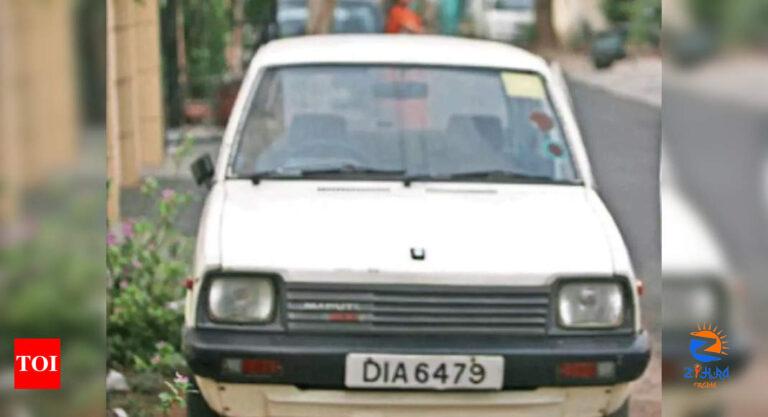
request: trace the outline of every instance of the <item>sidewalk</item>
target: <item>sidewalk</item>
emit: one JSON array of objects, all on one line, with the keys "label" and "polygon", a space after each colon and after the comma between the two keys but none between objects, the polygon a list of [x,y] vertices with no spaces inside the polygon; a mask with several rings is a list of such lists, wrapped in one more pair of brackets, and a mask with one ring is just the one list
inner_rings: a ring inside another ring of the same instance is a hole
[{"label": "sidewalk", "polygon": [[[184,135],[193,139],[186,145],[180,130],[175,129],[167,131],[166,156],[162,165],[156,168],[146,169],[142,173],[144,178],[156,178],[162,189],[168,188],[181,192],[191,193],[193,200],[189,207],[182,211],[177,222],[177,226],[184,233],[190,236],[195,235],[206,192],[205,188],[196,186],[190,172],[190,165],[196,158],[207,153],[216,161],[224,129],[214,127],[197,126],[188,128]],[[157,203],[154,198],[143,195],[138,188],[121,190],[121,211],[123,218],[134,218],[141,217],[153,212]]]},{"label": "sidewalk", "polygon": [[556,61],[560,63],[567,75],[572,79],[605,90],[622,97],[644,103],[654,107],[662,107],[662,59],[656,56],[629,57],[616,63],[609,68],[602,70],[597,70],[592,64],[588,56],[583,54],[567,53],[556,57]]},{"label": "sidewalk", "polygon": [[190,166],[193,161],[206,153],[210,154],[215,162],[225,129],[214,126],[190,126],[184,128],[184,132],[181,128],[170,128],[166,133],[166,157],[160,167],[145,170],[142,174],[146,177],[154,177],[158,179],[185,179],[191,181]]}]

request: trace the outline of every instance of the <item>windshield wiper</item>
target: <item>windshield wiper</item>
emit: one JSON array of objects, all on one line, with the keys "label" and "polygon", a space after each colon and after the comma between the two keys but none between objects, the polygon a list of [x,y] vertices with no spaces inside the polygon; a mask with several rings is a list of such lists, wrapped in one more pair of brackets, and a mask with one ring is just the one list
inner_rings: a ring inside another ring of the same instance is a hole
[{"label": "windshield wiper", "polygon": [[513,182],[519,182],[539,184],[566,184],[573,185],[578,184],[573,181],[556,179],[549,176],[533,175],[519,172],[504,170],[481,170],[477,171],[473,171],[454,173],[448,175],[449,179],[478,179],[501,180],[513,180]]},{"label": "windshield wiper", "polygon": [[405,185],[407,186],[414,181],[428,181],[432,180],[441,181],[464,180],[474,180],[478,179],[485,180],[491,180],[538,184],[560,184],[575,185],[579,183],[568,180],[559,180],[551,177],[526,174],[518,172],[505,170],[479,170],[477,171],[472,171],[433,175],[423,174],[410,176],[405,178]]},{"label": "windshield wiper", "polygon": [[253,183],[255,185],[259,184],[262,179],[284,179],[297,178],[297,175],[293,173],[284,173],[276,171],[259,171],[250,174],[246,174],[236,177],[239,179],[250,179]]},{"label": "windshield wiper", "polygon": [[399,169],[386,169],[370,167],[348,166],[343,167],[322,168],[312,169],[305,169],[301,170],[301,176],[318,176],[340,174],[365,174],[388,175],[401,175],[405,174],[405,170]]},{"label": "windshield wiper", "polygon": [[260,180],[269,178],[278,179],[284,179],[307,178],[329,176],[342,174],[383,175],[389,175],[400,176],[406,173],[400,169],[383,169],[379,168],[350,165],[345,166],[308,168],[293,168],[283,171],[279,170],[261,171],[240,177],[240,178],[249,179],[255,184],[259,184]]}]

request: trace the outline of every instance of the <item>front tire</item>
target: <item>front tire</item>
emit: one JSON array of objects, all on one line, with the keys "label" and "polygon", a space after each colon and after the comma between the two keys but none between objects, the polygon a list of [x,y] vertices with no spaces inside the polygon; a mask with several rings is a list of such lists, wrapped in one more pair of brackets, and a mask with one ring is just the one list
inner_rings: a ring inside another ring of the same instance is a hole
[{"label": "front tire", "polygon": [[188,391],[186,395],[187,409],[187,417],[221,417],[210,408],[196,386],[194,388]]}]

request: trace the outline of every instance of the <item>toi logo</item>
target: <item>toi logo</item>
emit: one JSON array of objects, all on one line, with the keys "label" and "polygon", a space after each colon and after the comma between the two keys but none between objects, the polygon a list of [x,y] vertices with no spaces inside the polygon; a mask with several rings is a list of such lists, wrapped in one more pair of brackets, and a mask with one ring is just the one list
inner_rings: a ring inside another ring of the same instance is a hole
[{"label": "toi logo", "polygon": [[50,339],[15,339],[14,346],[14,389],[56,390],[60,389],[60,338]]}]

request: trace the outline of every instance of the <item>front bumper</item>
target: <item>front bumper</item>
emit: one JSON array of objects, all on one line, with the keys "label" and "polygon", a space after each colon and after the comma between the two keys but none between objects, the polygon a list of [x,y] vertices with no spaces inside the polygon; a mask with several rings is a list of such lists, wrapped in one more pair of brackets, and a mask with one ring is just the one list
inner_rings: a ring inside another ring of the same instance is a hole
[{"label": "front bumper", "polygon": [[255,417],[465,417],[587,417],[604,416],[618,409],[628,396],[629,385],[558,388],[542,388],[534,390],[466,393],[428,392],[385,392],[330,390],[304,390],[290,385],[240,384],[222,383],[198,376],[197,383],[208,404],[216,413],[226,416]]},{"label": "front bumper", "polygon": [[[184,334],[184,352],[190,366],[195,375],[226,383],[288,384],[304,389],[343,389],[347,353],[379,353],[417,355],[502,355],[505,361],[503,390],[560,386],[613,385],[632,381],[640,377],[649,362],[650,346],[647,331],[636,335],[588,336],[553,336],[531,337],[456,335],[452,336],[422,335],[394,336],[348,335],[305,335],[278,333],[267,334],[233,330],[186,328]],[[615,375],[610,378],[586,380],[564,380],[559,377],[558,369],[561,362],[610,361],[615,364]],[[282,374],[271,376],[248,376],[240,374],[229,374],[222,369],[222,361],[229,358],[254,358],[279,360],[282,364]]]}]

